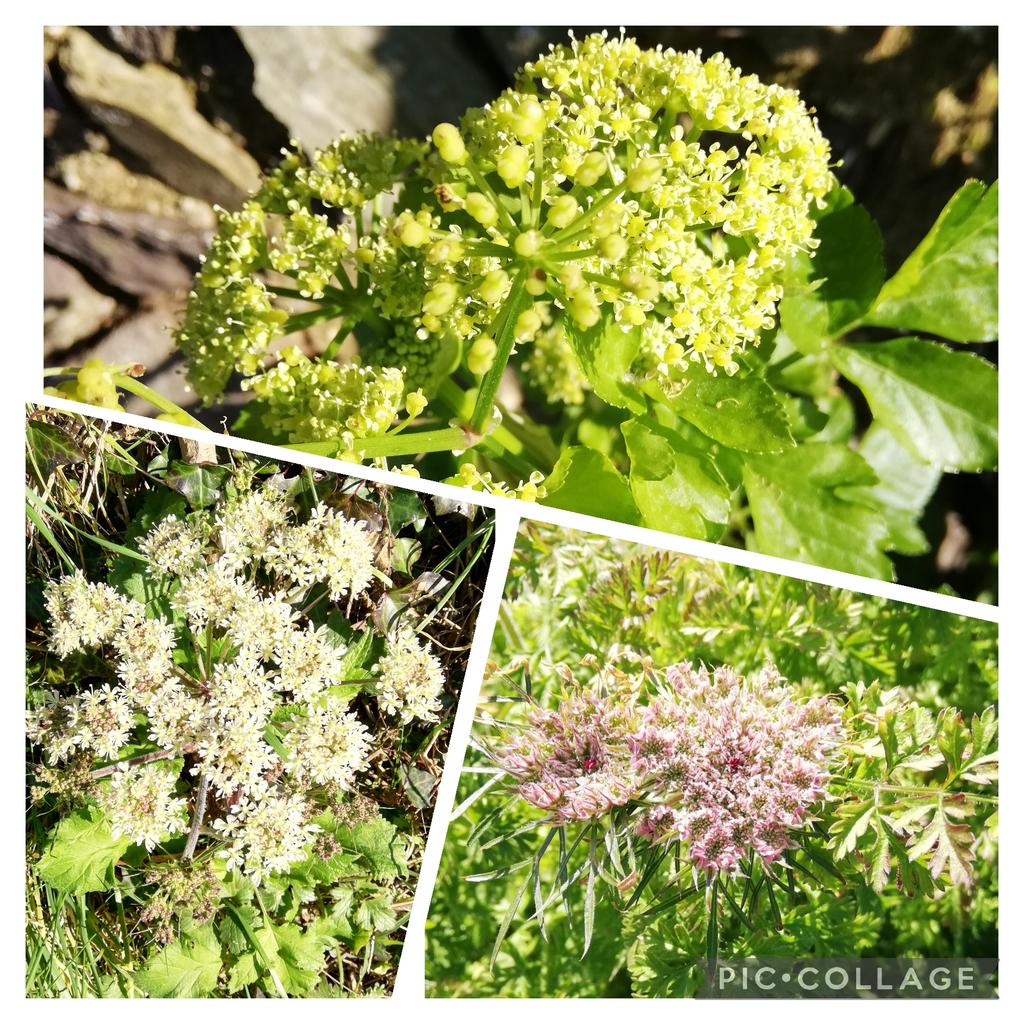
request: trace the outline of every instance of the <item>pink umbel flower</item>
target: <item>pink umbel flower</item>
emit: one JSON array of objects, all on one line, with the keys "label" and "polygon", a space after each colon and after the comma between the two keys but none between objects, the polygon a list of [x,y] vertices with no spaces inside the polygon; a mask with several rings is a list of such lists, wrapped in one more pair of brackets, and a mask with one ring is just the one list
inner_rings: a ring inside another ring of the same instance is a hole
[{"label": "pink umbel flower", "polygon": [[638,723],[636,710],[632,703],[576,688],[561,701],[557,710],[531,709],[528,729],[510,737],[495,753],[497,763],[518,781],[517,791],[523,799],[547,812],[553,822],[560,823],[598,818],[614,807],[624,805],[635,795],[635,781],[627,738]]},{"label": "pink umbel flower", "polygon": [[839,738],[840,718],[837,707],[826,697],[800,701],[772,666],[746,679],[727,666],[711,672],[683,663],[665,670],[666,687],[643,709],[641,725],[628,740],[638,784],[655,806],[639,821],[636,832],[654,842],[681,839],[687,843],[691,861],[708,872],[736,873],[749,851],[771,864],[792,845],[791,832],[807,821],[824,797],[829,777],[828,762]]},{"label": "pink umbel flower", "polygon": [[571,687],[553,711],[534,707],[528,714],[528,727],[506,739],[495,752],[496,762],[513,777],[520,797],[546,812],[553,823],[594,820],[628,803],[635,835],[651,844],[683,841],[693,864],[710,874],[737,874],[751,853],[769,865],[793,845],[793,831],[810,821],[825,796],[832,753],[840,739],[841,721],[838,706],[826,696],[803,701],[771,665],[746,678],[727,666],[710,671],[684,662],[651,674],[657,680],[654,693],[645,699],[641,680],[622,686],[622,680],[602,675],[589,689],[567,675]]}]

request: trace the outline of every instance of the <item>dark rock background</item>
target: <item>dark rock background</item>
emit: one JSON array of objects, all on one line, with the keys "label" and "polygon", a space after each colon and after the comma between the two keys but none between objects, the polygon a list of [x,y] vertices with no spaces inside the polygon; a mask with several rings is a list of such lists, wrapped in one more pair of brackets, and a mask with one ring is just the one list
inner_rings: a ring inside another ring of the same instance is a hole
[{"label": "dark rock background", "polygon": [[[566,28],[451,27],[111,27],[99,28],[50,27],[44,35],[44,329],[46,365],[78,364],[90,356],[145,363],[148,382],[186,407],[192,405],[170,337],[215,218],[212,205],[236,206],[292,137],[310,149],[358,128],[425,136],[440,120],[455,120],[467,106],[484,103],[509,83],[517,66],[565,36]],[[952,192],[969,176],[991,181],[997,174],[997,35],[995,27],[882,27],[628,28],[643,43],[723,52],[747,71],[800,88],[844,164],[839,174],[880,222],[886,242],[888,266],[894,269],[926,231]],[[918,558],[900,578],[928,587],[950,582],[960,593],[994,592],[995,477],[946,477],[926,523],[938,554],[926,568]]]}]

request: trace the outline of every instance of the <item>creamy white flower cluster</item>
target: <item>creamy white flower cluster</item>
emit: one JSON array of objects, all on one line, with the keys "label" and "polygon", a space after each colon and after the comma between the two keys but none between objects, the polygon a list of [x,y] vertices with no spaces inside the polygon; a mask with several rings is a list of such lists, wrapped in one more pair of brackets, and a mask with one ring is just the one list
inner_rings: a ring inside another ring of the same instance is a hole
[{"label": "creamy white flower cluster", "polygon": [[[165,757],[147,765],[126,760],[98,790],[115,832],[149,848],[187,829],[189,777],[224,810],[212,824],[225,843],[226,862],[257,879],[305,857],[316,830],[309,790],[350,791],[369,762],[373,736],[332,687],[342,682],[344,649],[333,632],[307,619],[302,604],[357,598],[366,591],[375,575],[376,537],[367,525],[321,503],[304,517],[282,492],[267,484],[226,501],[214,510],[162,518],[139,543],[150,573],[168,590],[174,618],[172,622],[109,586],[89,582],[80,571],[49,584],[46,593],[53,651],[61,657],[96,648],[111,656],[119,682],[65,696],[51,690],[29,715],[28,732],[52,763],[84,751],[107,762],[124,756],[129,741],[149,740]],[[439,660],[415,637],[405,634],[388,639],[378,667],[380,709],[405,723],[415,718],[435,720],[444,677]],[[185,758],[191,769],[184,780],[173,767],[173,758]]]}]

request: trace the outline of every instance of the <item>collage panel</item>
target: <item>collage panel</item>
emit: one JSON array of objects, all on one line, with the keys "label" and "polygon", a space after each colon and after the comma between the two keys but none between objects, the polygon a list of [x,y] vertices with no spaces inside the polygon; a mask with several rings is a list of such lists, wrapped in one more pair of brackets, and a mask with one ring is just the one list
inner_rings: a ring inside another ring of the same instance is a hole
[{"label": "collage panel", "polygon": [[19,783],[24,735],[25,969],[12,957],[17,992],[28,998],[224,999],[393,997],[383,1015],[486,998],[500,1017],[523,999],[1010,999],[997,956],[1011,942],[1012,888],[999,882],[1000,664],[999,197],[1000,25],[575,26],[87,25],[43,27],[43,363],[32,349],[24,438],[12,438],[25,484],[25,690],[10,746]]},{"label": "collage panel", "polygon": [[994,26],[656,26],[579,28],[459,26],[55,26],[45,32],[45,386],[52,395],[175,421],[610,520],[990,603],[998,596],[998,29]]},{"label": "collage panel", "polygon": [[433,998],[646,998],[985,997],[995,995],[999,929],[997,864],[998,628],[980,606],[927,607],[562,527],[522,521],[426,925],[426,995]]},{"label": "collage panel", "polygon": [[160,432],[35,405],[26,410],[27,913],[25,994],[30,997],[319,997],[389,995],[394,986],[494,542],[494,511]]}]

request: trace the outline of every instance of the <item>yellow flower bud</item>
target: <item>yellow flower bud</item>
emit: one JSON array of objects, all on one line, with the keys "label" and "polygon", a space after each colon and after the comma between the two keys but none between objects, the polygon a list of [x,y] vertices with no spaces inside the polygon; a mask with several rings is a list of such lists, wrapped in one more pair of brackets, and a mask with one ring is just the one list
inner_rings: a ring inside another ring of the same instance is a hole
[{"label": "yellow flower bud", "polygon": [[633,326],[639,326],[645,323],[647,318],[645,313],[642,307],[636,304],[627,304],[622,307],[621,313],[621,317],[623,321]]},{"label": "yellow flower bud", "polygon": [[441,156],[447,163],[460,164],[464,163],[467,155],[465,146],[458,128],[454,125],[449,123],[442,123],[436,126],[431,137]]},{"label": "yellow flower bud", "polygon": [[429,236],[428,230],[416,220],[409,219],[402,223],[399,232],[399,238],[402,244],[414,248],[421,247],[427,240]]},{"label": "yellow flower bud", "polygon": [[515,340],[524,341],[531,340],[543,324],[542,318],[536,308],[531,307],[520,314],[517,318],[514,329]]},{"label": "yellow flower bud", "polygon": [[427,292],[423,300],[422,308],[424,313],[438,317],[442,316],[448,312],[458,297],[458,287],[452,282],[443,281],[436,284]]},{"label": "yellow flower bud", "polygon": [[630,170],[627,176],[627,187],[631,192],[641,193],[645,192],[654,186],[660,178],[662,171],[661,163],[656,157],[646,157],[639,160]]},{"label": "yellow flower bud", "polygon": [[445,239],[433,243],[428,249],[426,255],[427,261],[433,264],[453,263],[459,261],[462,257],[464,252],[463,247],[457,240]]},{"label": "yellow flower bud", "polygon": [[497,346],[494,340],[488,335],[479,335],[470,347],[467,356],[467,365],[471,372],[477,375],[484,375],[492,367],[497,351]]},{"label": "yellow flower bud", "polygon": [[546,274],[540,270],[528,276],[524,284],[524,288],[528,294],[534,297],[538,297],[547,291]]},{"label": "yellow flower bud", "polygon": [[669,156],[673,163],[679,164],[683,162],[686,158],[688,150],[687,144],[681,139],[677,139],[671,143],[668,149]]},{"label": "yellow flower bud", "polygon": [[542,137],[546,126],[546,118],[542,105],[534,96],[527,96],[522,99],[512,120],[513,130],[521,141],[528,144],[536,141]]},{"label": "yellow flower bud", "polygon": [[573,196],[566,194],[559,197],[550,207],[547,217],[547,222],[557,229],[567,228],[577,216],[579,208],[578,202]]},{"label": "yellow flower bud", "polygon": [[508,188],[517,188],[525,179],[530,168],[530,153],[528,149],[522,146],[513,145],[499,155],[496,162],[496,170]]},{"label": "yellow flower bud", "polygon": [[583,328],[587,329],[595,325],[599,320],[601,315],[599,301],[591,288],[584,287],[570,298],[568,305],[569,311],[576,323]]},{"label": "yellow flower bud", "polygon": [[488,305],[496,305],[503,299],[509,288],[509,278],[506,272],[499,269],[490,272],[484,277],[477,290],[481,299]]},{"label": "yellow flower bud", "polygon": [[593,151],[584,158],[575,176],[576,183],[584,187],[592,187],[605,173],[607,169],[607,159],[601,151]]},{"label": "yellow flower bud", "polygon": [[528,230],[518,235],[515,240],[514,247],[517,254],[528,259],[536,255],[543,243],[543,236],[537,230]]},{"label": "yellow flower bud", "polygon": [[582,270],[575,264],[570,264],[566,263],[560,269],[558,275],[559,280],[567,294],[571,295],[583,287],[585,283]]},{"label": "yellow flower bud", "polygon": [[486,196],[478,192],[470,192],[465,199],[466,212],[485,228],[493,226],[498,220],[497,210]]},{"label": "yellow flower bud", "polygon": [[616,234],[611,234],[599,240],[598,249],[602,257],[612,262],[617,262],[625,256],[628,248],[628,242],[623,236]]},{"label": "yellow flower bud", "polygon": [[420,415],[426,407],[428,403],[426,398],[421,391],[417,390],[409,393],[406,397],[405,404],[405,408],[407,413],[410,418],[414,418]]}]

